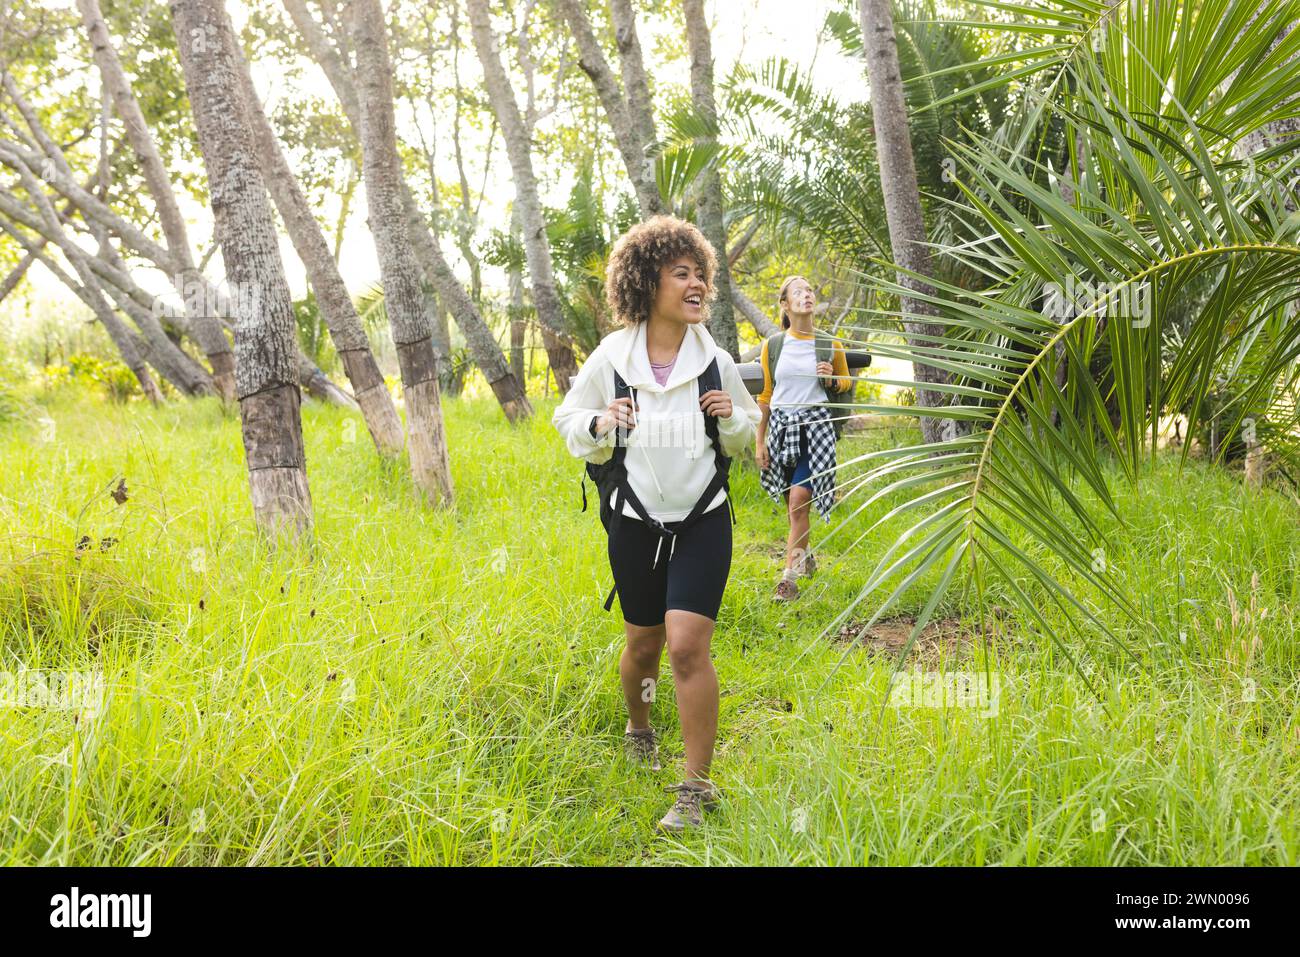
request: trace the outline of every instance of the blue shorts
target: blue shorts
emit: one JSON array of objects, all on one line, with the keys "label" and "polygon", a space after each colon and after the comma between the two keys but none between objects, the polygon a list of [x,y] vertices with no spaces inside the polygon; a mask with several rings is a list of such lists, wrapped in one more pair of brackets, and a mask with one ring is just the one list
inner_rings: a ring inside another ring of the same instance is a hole
[{"label": "blue shorts", "polygon": [[811,489],[811,468],[806,435],[801,429],[800,442],[800,456],[792,472],[788,474],[787,483],[792,486],[802,486]]}]

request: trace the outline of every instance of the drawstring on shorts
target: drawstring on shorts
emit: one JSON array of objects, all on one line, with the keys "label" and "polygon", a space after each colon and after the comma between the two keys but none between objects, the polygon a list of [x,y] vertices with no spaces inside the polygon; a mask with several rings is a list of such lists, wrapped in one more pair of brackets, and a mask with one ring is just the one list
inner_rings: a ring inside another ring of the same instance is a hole
[{"label": "drawstring on shorts", "polygon": [[670,539],[670,551],[667,562],[671,562],[675,549],[675,545],[677,533],[661,526],[659,530],[659,538],[656,547],[655,555],[651,565],[652,570],[656,568],[661,552],[662,543],[666,537]]}]

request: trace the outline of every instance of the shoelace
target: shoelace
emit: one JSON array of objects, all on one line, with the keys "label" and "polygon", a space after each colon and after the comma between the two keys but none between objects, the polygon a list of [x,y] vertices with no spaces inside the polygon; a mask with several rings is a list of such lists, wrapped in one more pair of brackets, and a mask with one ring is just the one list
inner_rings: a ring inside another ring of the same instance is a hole
[{"label": "shoelace", "polygon": [[665,792],[677,794],[677,802],[685,807],[700,806],[706,799],[711,800],[717,796],[710,790],[696,787],[686,783],[675,784],[664,788]]},{"label": "shoelace", "polygon": [[652,756],[657,743],[657,733],[652,729],[625,732],[625,737],[631,741],[633,747],[642,755],[648,758]]}]

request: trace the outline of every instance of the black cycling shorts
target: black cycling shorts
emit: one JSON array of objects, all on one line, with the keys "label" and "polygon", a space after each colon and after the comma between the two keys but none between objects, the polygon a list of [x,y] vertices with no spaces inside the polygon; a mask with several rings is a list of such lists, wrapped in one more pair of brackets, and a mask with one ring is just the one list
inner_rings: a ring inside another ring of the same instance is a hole
[{"label": "black cycling shorts", "polygon": [[686,610],[716,620],[729,573],[732,549],[732,526],[729,507],[725,501],[705,514],[683,531],[678,531],[681,522],[666,522],[665,527],[677,533],[671,538],[665,538],[641,520],[624,514],[619,522],[615,536],[609,541],[608,554],[623,617],[630,624],[647,627],[663,624],[668,609]]}]

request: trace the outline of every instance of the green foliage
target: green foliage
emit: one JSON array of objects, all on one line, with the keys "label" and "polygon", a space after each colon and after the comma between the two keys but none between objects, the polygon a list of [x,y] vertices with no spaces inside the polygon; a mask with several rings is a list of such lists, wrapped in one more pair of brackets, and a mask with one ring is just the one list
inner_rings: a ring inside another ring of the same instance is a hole
[{"label": "green foliage", "polygon": [[548,212],[548,235],[568,327],[583,351],[590,353],[613,325],[604,294],[605,271],[609,252],[616,238],[641,219],[634,198],[628,193],[620,193],[614,197],[612,215],[606,212],[606,197],[596,186],[591,163],[580,170],[564,209]]},{"label": "green foliage", "polygon": [[[982,290],[935,278],[927,302],[943,335],[875,349],[878,353],[944,369],[952,381],[936,387],[953,405],[909,411],[961,420],[971,431],[955,439],[900,448],[879,456],[872,475],[887,492],[911,489],[895,543],[880,558],[860,595],[882,615],[926,573],[941,573],[926,602],[936,604],[956,582],[1008,589],[1041,632],[1071,647],[1059,623],[1043,612],[1045,600],[1059,609],[1071,635],[1091,648],[1107,641],[1132,652],[1136,638],[1153,624],[1150,595],[1108,558],[1120,536],[1114,470],[1133,482],[1155,456],[1165,411],[1182,411],[1193,433],[1209,414],[1229,436],[1260,416],[1260,435],[1289,466],[1295,462],[1300,343],[1300,256],[1290,179],[1300,159],[1294,139],[1265,154],[1270,163],[1243,164],[1235,154],[1239,142],[1275,119],[1300,117],[1300,74],[1286,61],[1300,50],[1300,33],[1279,41],[1277,26],[1300,18],[1300,4],[1270,4],[1265,18],[1249,0],[1150,5],[1134,1],[1117,5],[1062,2],[1002,25],[1025,42],[1038,89],[996,135],[951,145],[963,196],[957,218],[970,226],[969,241],[939,245],[939,255],[983,276]],[[1070,131],[1071,182],[1064,184],[1050,155],[1033,147],[1062,124]],[[1100,616],[1100,607],[1120,608],[1130,621],[1120,630]],[[873,279],[885,296],[906,292],[891,275]],[[1188,311],[1185,292],[1209,289],[1204,305]],[[1263,89],[1286,105],[1255,111]],[[1049,283],[1075,301],[1053,309]],[[1218,382],[1232,393],[1214,398]]]},{"label": "green foliage", "polygon": [[313,292],[309,292],[305,298],[294,302],[293,305],[298,341],[305,354],[327,373],[334,371],[338,365],[338,357]]},{"label": "green foliage", "polygon": [[24,414],[26,404],[22,395],[22,389],[29,377],[27,369],[10,351],[7,343],[0,341],[0,423],[12,423]]},{"label": "green foliage", "polygon": [[115,402],[126,402],[129,398],[142,394],[138,380],[130,368],[119,361],[85,353],[77,353],[69,356],[65,363],[45,367],[42,373],[43,380],[47,387],[56,388],[65,384],[88,384],[99,388],[106,397]]},{"label": "green foliage", "polygon": [[[567,202],[563,209],[546,209],[547,233],[557,285],[568,331],[582,353],[590,353],[613,326],[604,295],[605,268],[609,251],[618,236],[641,219],[633,195],[619,192],[611,200],[595,183],[593,166],[590,157],[578,171]],[[483,263],[526,277],[527,269],[523,242],[508,231],[498,229],[492,231],[482,250]],[[525,318],[531,317],[531,306],[525,305]],[[513,318],[513,306],[505,310]]]}]

